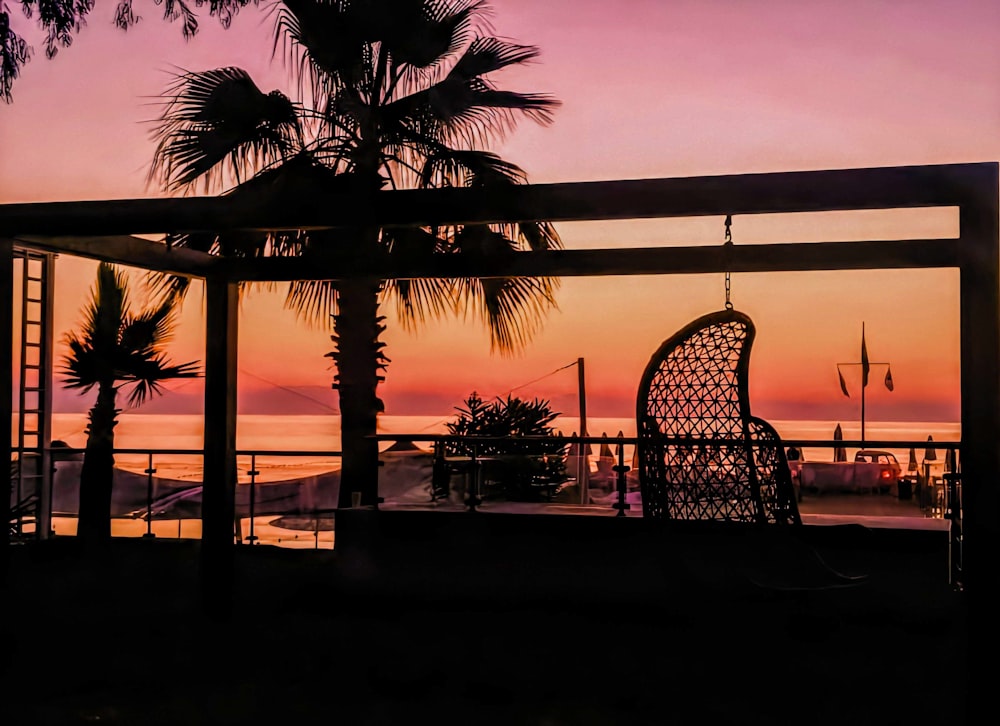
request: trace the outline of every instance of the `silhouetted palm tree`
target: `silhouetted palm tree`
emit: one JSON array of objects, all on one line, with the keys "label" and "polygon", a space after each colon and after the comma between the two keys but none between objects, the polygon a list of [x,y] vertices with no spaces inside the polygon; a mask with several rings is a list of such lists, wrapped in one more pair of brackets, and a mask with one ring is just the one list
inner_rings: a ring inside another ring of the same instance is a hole
[{"label": "silhouetted palm tree", "polygon": [[81,474],[78,528],[78,536],[91,542],[110,538],[110,515],[114,459],[114,430],[120,410],[116,407],[118,391],[130,387],[128,406],[140,406],[150,395],[163,392],[159,384],[166,379],[197,377],[196,361],[174,366],[168,362],[162,348],[171,336],[176,314],[174,299],[169,298],[155,306],[135,314],[130,311],[127,282],[124,274],[108,263],[101,263],[80,331],[67,333],[64,340],[69,349],[63,360],[63,382],[66,387],[82,389],[85,393],[97,387],[97,399],[88,416],[87,442]]},{"label": "silhouetted palm tree", "polygon": [[[169,90],[157,133],[159,143],[150,176],[172,190],[225,188],[251,206],[259,202],[277,207],[340,192],[373,193],[382,188],[460,186],[497,189],[526,182],[521,168],[477,147],[509,131],[520,114],[546,124],[557,102],[547,96],[496,90],[487,74],[534,59],[538,50],[481,34],[488,5],[471,0],[286,0],[276,4],[276,46],[288,50],[304,103],[295,103],[278,91],[263,94],[245,71],[233,67],[180,75]],[[551,278],[309,281],[291,284],[286,303],[311,322],[332,323],[342,423],[343,465],[340,504],[345,507],[352,491],[362,491],[365,504],[373,501],[377,461],[376,420],[382,406],[375,392],[388,359],[382,353],[380,304],[391,294],[403,324],[409,327],[450,311],[472,313],[488,323],[493,349],[508,353],[527,342],[550,307],[557,281]],[[227,255],[303,255],[322,263],[326,253],[347,251],[354,260],[387,253],[412,260],[435,254],[503,255],[514,249],[546,249],[562,246],[553,228],[544,222],[440,228],[361,229],[262,234],[180,235],[173,242]],[[166,286],[178,291],[185,283],[172,279]]]}]

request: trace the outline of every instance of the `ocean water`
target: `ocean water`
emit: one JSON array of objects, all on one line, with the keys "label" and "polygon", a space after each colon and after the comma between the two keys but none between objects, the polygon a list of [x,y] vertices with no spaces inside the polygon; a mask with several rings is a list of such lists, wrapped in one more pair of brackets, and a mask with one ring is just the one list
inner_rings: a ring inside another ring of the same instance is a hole
[{"label": "ocean water", "polygon": [[[241,455],[238,460],[241,480],[247,479],[251,465],[262,473],[257,481],[272,481],[314,474],[339,468],[339,456],[324,453],[340,450],[340,420],[338,415],[298,415],[294,416],[247,415],[237,418],[237,448],[242,451],[289,452],[289,455]],[[121,414],[116,432],[116,448],[123,449],[191,450],[192,454],[154,453],[154,464],[160,477],[179,479],[200,480],[203,439],[202,417],[197,415]],[[962,437],[958,422],[890,422],[866,421],[866,439],[873,441],[925,441],[929,435],[937,442],[957,442]],[[452,419],[446,416],[382,416],[379,420],[379,434],[446,434],[446,423]],[[772,424],[785,440],[830,440],[838,422],[815,420],[773,420]],[[61,440],[73,448],[83,448],[86,443],[86,414],[53,414],[53,439]],[[588,417],[588,430],[593,437],[607,434],[614,450],[614,439],[620,431],[625,437],[636,436],[635,418]],[[117,454],[116,462],[121,468],[140,472],[149,465],[148,454]],[[579,418],[564,415],[556,420],[555,427],[565,435],[579,433]],[[803,452],[807,461],[831,461],[833,456],[830,448],[807,448]],[[840,422],[846,440],[860,439],[860,422]],[[909,451],[908,447],[885,447],[895,454],[905,468]],[[626,460],[631,461],[633,446],[625,445]],[[919,447],[915,453],[918,461],[923,462],[924,451]],[[944,456],[939,450],[935,466],[940,466]],[[418,447],[430,449],[430,443],[417,443]],[[392,441],[380,443],[380,448],[386,449]],[[848,449],[848,457],[853,458],[854,449]],[[311,452],[304,455],[290,455],[294,452]],[[594,459],[600,447],[593,446]]]}]

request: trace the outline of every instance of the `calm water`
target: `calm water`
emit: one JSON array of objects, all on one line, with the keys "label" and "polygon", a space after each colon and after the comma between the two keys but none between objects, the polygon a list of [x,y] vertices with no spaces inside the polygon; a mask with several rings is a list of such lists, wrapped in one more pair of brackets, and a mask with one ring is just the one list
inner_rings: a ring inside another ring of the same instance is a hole
[{"label": "calm water", "polygon": [[[270,416],[266,415],[239,416],[237,431],[237,446],[239,450],[336,451],[340,448],[339,415]],[[200,449],[203,444],[201,415],[122,414],[116,432],[116,446],[120,448]],[[929,434],[938,442],[960,441],[960,424],[947,422],[866,422],[866,439],[874,440],[925,441]],[[267,479],[290,478],[340,467],[338,457],[313,455],[302,457],[258,457],[255,463]],[[445,433],[450,416],[382,416],[380,420],[380,433],[434,434]],[[784,439],[825,440],[832,438],[837,421],[777,421],[770,421]],[[53,414],[53,437],[75,448],[84,448],[86,441],[86,414]],[[165,454],[155,456],[160,477],[194,479],[200,476],[201,457]],[[635,436],[635,419],[588,417],[588,428],[592,435],[615,437],[620,430],[625,436]],[[140,471],[148,465],[144,456],[118,455],[117,463],[124,468]],[[556,427],[566,435],[579,431],[579,418],[564,416],[556,420]],[[804,452],[807,461],[825,461],[833,459],[829,449],[807,448]],[[860,423],[841,422],[845,440],[860,439]],[[907,461],[908,448],[890,448],[903,464]],[[240,473],[250,468],[249,457],[241,457]],[[627,445],[625,455],[630,460],[633,448]],[[922,462],[924,451],[918,448],[917,459]]]},{"label": "calm water", "polygon": [[[339,415],[276,416],[256,415],[238,418],[237,445],[240,450],[307,451],[339,451]],[[118,448],[191,449],[199,452],[203,444],[201,415],[122,414],[115,434]],[[317,474],[339,468],[339,457],[312,454],[305,456],[258,456],[254,462],[248,455],[238,457],[239,481],[249,483],[249,471],[255,467],[260,473],[257,481],[279,481]],[[326,526],[308,532],[276,525],[272,517],[256,517],[253,531],[250,519],[242,520],[242,533],[253,532],[260,542],[286,547],[333,548],[335,533]],[[941,442],[960,440],[960,424],[935,422],[867,422],[866,438],[873,440],[925,441],[928,435]],[[381,416],[379,433],[442,434],[449,416]],[[202,461],[200,453],[190,455],[156,454],[153,461],[158,477],[200,482]],[[831,440],[837,421],[771,421],[784,439]],[[54,414],[52,436],[75,448],[85,447],[86,414]],[[149,526],[157,537],[200,537],[200,520],[193,519],[156,520]],[[607,434],[613,439],[620,430],[625,436],[635,436],[635,419],[588,417],[588,428],[592,435]],[[147,531],[147,524],[141,519],[116,519],[113,523],[113,535],[140,537]],[[146,455],[116,455],[118,467],[140,473],[150,464]],[[75,534],[76,519],[56,518],[53,526],[59,535]],[[579,420],[573,416],[557,419],[558,429],[568,435],[579,431]],[[806,460],[829,461],[833,456],[828,448],[805,449]],[[842,422],[845,440],[860,438],[860,426]],[[890,448],[905,466],[909,449]],[[596,469],[599,447],[595,446],[590,468]],[[626,445],[625,456],[630,462],[633,447]],[[922,462],[924,450],[917,448],[917,459]],[[932,469],[940,470],[941,454]],[[380,447],[387,448],[391,442],[384,442]]]}]

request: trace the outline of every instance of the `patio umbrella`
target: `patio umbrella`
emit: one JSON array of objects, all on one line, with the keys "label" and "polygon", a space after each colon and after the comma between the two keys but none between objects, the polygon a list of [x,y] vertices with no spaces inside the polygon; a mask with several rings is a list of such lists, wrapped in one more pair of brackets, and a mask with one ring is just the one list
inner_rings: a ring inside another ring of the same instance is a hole
[{"label": "patio umbrella", "polygon": [[[847,462],[847,455],[846,448],[837,445],[834,450],[834,462]],[[840,423],[838,423],[834,431],[833,438],[836,441],[843,441],[843,431]]]},{"label": "patio umbrella", "polygon": [[916,457],[915,448],[911,447],[909,451],[907,469],[908,472],[914,472],[918,471],[918,465]]}]

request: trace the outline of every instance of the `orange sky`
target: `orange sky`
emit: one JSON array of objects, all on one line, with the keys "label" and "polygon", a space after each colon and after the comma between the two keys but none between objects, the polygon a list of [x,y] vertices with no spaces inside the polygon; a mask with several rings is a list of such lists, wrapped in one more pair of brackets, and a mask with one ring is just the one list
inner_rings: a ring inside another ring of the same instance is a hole
[{"label": "orange sky", "polygon": [[[506,88],[550,92],[564,102],[550,128],[525,123],[496,150],[525,168],[534,182],[680,176],[1000,160],[1000,6],[991,2],[630,2],[494,0],[496,32],[542,48],[540,61],[503,77]],[[206,17],[201,35],[186,45],[151,4],[147,20],[125,35],[109,26],[112,3],[101,1],[83,34],[53,61],[43,59],[41,39],[27,31],[37,53],[14,87],[15,104],[0,108],[0,202],[142,197],[159,195],[143,183],[153,148],[143,123],[157,112],[145,103],[164,87],[171,66],[199,69],[231,64],[247,67],[264,89],[286,86],[281,67],[269,64],[270,32],[262,11],[243,11],[227,33]],[[837,383],[836,363],[858,360],[863,321],[871,359],[891,362],[896,391],[885,391],[878,367],[866,400],[868,419],[955,420],[958,416],[958,272],[930,270],[911,272],[796,273],[733,276],[733,302],[755,320],[758,332],[750,370],[754,413],[769,418],[857,418],[859,381],[847,376],[853,398],[844,398]],[[497,396],[583,357],[586,361],[589,415],[630,416],[641,370],[659,343],[688,321],[724,303],[722,275],[563,280],[558,306],[530,348],[511,360],[489,355],[487,336],[475,324],[449,319],[407,334],[391,319],[385,338],[392,363],[382,393],[389,413],[448,414],[471,390]],[[330,382],[328,333],[295,323],[277,295],[261,293],[245,300],[241,325],[241,410],[321,413],[337,406]],[[956,235],[956,222],[949,212],[890,212],[733,218],[734,243],[781,242]],[[569,248],[675,244],[719,244],[723,234],[722,218],[685,220],[563,224],[558,229]],[[93,263],[63,257],[57,267],[57,335],[73,325],[93,277]],[[189,299],[173,351],[178,359],[203,358],[202,308],[197,289]],[[560,410],[575,415],[576,375],[571,367],[515,393],[551,398]],[[142,410],[199,409],[199,382],[183,382],[174,394]]]}]

